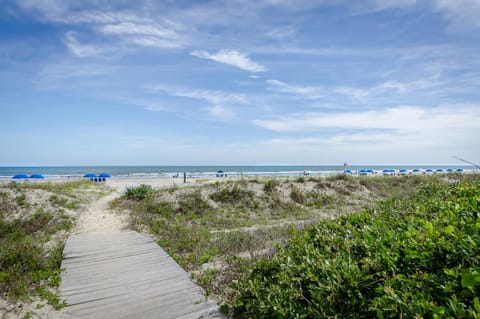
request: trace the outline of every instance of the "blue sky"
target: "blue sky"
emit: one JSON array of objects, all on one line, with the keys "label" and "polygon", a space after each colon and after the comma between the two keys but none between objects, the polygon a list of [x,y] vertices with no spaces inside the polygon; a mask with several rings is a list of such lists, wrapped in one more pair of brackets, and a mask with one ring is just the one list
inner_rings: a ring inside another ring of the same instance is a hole
[{"label": "blue sky", "polygon": [[351,0],[130,1],[3,0],[0,9],[0,165],[258,165],[262,164],[341,165],[345,160],[352,164],[460,164],[452,155],[480,162],[480,0]]}]

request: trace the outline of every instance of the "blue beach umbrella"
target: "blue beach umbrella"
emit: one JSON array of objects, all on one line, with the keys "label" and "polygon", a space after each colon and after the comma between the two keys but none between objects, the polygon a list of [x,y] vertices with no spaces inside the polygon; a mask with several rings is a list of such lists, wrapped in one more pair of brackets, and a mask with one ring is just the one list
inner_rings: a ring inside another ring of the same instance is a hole
[{"label": "blue beach umbrella", "polygon": [[453,169],[450,168],[445,171],[449,172],[453,172]]},{"label": "blue beach umbrella", "polygon": [[384,169],[383,172],[384,175],[393,175],[395,172],[395,170],[391,169]]},{"label": "blue beach umbrella", "polygon": [[456,169],[456,172],[463,172],[464,170],[460,168]]},{"label": "blue beach umbrella", "polygon": [[426,169],[425,172],[427,173],[431,173],[434,171],[431,169]]},{"label": "blue beach umbrella", "polygon": [[361,175],[366,175],[375,173],[372,171],[374,170],[367,169],[363,169],[359,171],[360,176]]},{"label": "blue beach umbrella", "polygon": [[24,174],[18,174],[12,177],[14,179],[22,179],[29,178],[29,176]]},{"label": "blue beach umbrella", "polygon": [[39,174],[33,174],[28,178],[35,179],[44,179],[45,177],[43,175]]},{"label": "blue beach umbrella", "polygon": [[419,173],[420,171],[420,169],[413,169],[413,171],[411,172],[415,173]]},{"label": "blue beach umbrella", "polygon": [[98,177],[105,178],[111,178],[111,175],[107,173],[100,173],[102,174],[98,175]]},{"label": "blue beach umbrella", "polygon": [[97,177],[96,174],[90,173],[85,174],[83,177],[86,178],[93,178]]}]

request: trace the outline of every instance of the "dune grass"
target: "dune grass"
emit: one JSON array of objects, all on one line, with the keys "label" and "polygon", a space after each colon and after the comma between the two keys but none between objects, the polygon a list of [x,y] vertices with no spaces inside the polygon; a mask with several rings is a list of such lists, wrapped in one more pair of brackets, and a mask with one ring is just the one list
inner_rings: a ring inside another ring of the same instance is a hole
[{"label": "dune grass", "polygon": [[238,292],[228,286],[244,276],[258,260],[275,255],[278,248],[283,246],[296,231],[301,231],[309,225],[325,219],[335,219],[351,213],[373,208],[378,201],[392,197],[401,198],[415,191],[427,183],[434,182],[441,183],[470,178],[464,175],[376,177],[353,177],[341,175],[327,178],[315,177],[305,177],[298,179],[276,178],[260,178],[222,181],[188,188],[175,187],[166,189],[152,190],[142,199],[132,199],[127,192],[121,200],[115,201],[114,205],[130,210],[132,228],[151,234],[164,249],[201,284],[204,288],[221,302],[232,305]]},{"label": "dune grass", "polygon": [[74,225],[74,219],[66,210],[78,209],[83,202],[82,198],[79,194],[91,188],[91,184],[87,182],[79,182],[51,183],[28,183],[16,184],[0,187],[0,294],[11,301],[28,301],[33,296],[39,296],[57,309],[65,306],[57,291],[61,278],[61,272],[60,268],[64,242],[68,233]]}]

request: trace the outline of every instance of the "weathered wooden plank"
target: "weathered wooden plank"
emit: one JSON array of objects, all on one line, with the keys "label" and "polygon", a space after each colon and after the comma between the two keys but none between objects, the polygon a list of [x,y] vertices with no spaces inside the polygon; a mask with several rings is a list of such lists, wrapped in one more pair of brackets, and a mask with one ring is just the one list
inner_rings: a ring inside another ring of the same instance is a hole
[{"label": "weathered wooden plank", "polygon": [[67,240],[64,250],[64,259],[62,263],[63,272],[61,291],[68,304],[66,311],[66,318],[224,318],[218,311],[217,305],[206,297],[202,289],[192,282],[188,274],[169,256],[156,243],[136,232],[130,231],[114,233],[90,233],[73,235]]}]

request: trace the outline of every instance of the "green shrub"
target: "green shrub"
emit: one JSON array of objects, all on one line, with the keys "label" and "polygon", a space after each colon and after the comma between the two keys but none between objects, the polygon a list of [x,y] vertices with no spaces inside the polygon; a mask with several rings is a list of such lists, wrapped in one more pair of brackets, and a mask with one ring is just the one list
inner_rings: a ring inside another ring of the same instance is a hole
[{"label": "green shrub", "polygon": [[16,201],[17,205],[22,206],[28,206],[28,203],[26,199],[26,195],[23,193],[21,194],[16,197]]},{"label": "green shrub", "polygon": [[294,186],[291,188],[290,197],[294,202],[301,204],[305,204],[307,200],[306,196],[302,191],[302,190],[295,186]]},{"label": "green shrub", "polygon": [[311,192],[307,192],[305,196],[306,196],[307,206],[318,208],[321,208],[327,205],[334,203],[334,197],[328,195],[318,193],[320,192],[313,191],[309,191]]},{"label": "green shrub", "polygon": [[38,294],[45,297],[48,295],[47,301],[56,307],[61,307],[60,299],[50,292],[48,286],[58,287],[60,280],[60,266],[62,259],[63,244],[58,245],[46,255],[44,251],[43,244],[45,239],[44,235],[52,233],[60,229],[53,219],[52,215],[46,213],[39,209],[29,220],[25,221],[16,220],[10,221],[0,220],[0,293],[5,294],[13,299],[25,299],[31,293]]},{"label": "green shrub", "polygon": [[137,200],[137,201],[145,199],[147,196],[153,192],[153,189],[151,185],[143,184],[140,185],[136,187],[127,187],[126,191],[125,192],[125,197],[129,199]]},{"label": "green shrub", "polygon": [[267,180],[264,185],[264,191],[268,193],[271,193],[275,191],[276,187],[280,185],[280,184],[277,180],[271,179],[269,180]]},{"label": "green shrub", "polygon": [[53,205],[67,208],[72,209],[78,208],[80,206],[80,202],[76,201],[70,201],[66,198],[60,197],[56,195],[51,195],[49,198],[49,200]]},{"label": "green shrub", "polygon": [[178,208],[176,212],[186,214],[191,213],[195,215],[203,215],[207,211],[211,209],[210,205],[203,199],[201,191],[197,189],[196,191],[189,193],[183,194],[180,199],[178,203]]},{"label": "green shrub", "polygon": [[237,318],[479,318],[480,311],[480,182],[474,181],[448,185],[432,183],[405,200],[391,199],[384,202],[376,209],[343,217],[333,221],[326,221],[311,226],[303,233],[297,232],[287,246],[272,259],[259,261],[249,274],[235,285],[238,296],[232,303],[231,313]]},{"label": "green shrub", "polygon": [[258,207],[258,203],[255,199],[255,192],[251,190],[247,190],[242,188],[235,184],[233,187],[226,187],[219,191],[213,193],[209,196],[213,201],[229,204],[233,204],[238,206],[240,205],[244,205],[250,208],[254,208]]}]

